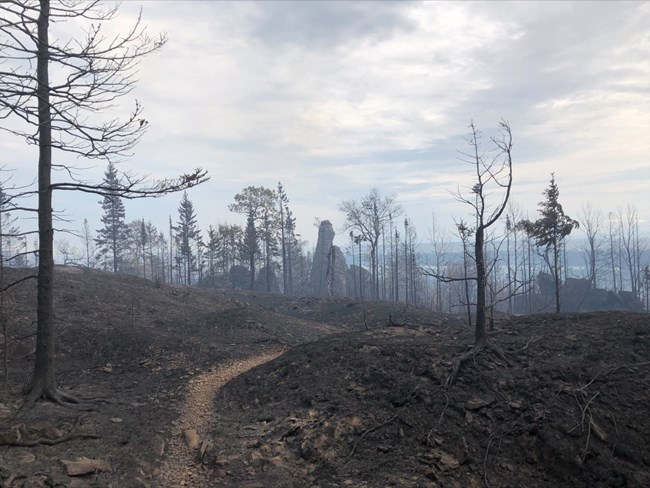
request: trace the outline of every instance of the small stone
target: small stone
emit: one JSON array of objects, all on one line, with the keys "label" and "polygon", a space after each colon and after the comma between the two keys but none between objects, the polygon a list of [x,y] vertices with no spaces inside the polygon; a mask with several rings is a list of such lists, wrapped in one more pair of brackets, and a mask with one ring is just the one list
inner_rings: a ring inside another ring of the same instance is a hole
[{"label": "small stone", "polygon": [[210,451],[213,445],[212,442],[208,441],[209,440],[205,440],[201,443],[200,450],[200,455],[199,457],[201,461],[203,461],[206,454],[206,452]]},{"label": "small stone", "polygon": [[160,436],[159,435],[155,435],[152,440],[151,442],[152,448],[157,457],[162,457],[164,453],[165,449],[165,443],[164,439]]},{"label": "small stone", "polygon": [[63,431],[54,427],[50,422],[46,421],[37,421],[31,424],[31,430],[35,432],[40,436],[49,439],[56,439],[64,435]]},{"label": "small stone", "polygon": [[19,456],[17,460],[22,464],[28,464],[34,462],[36,458],[34,454],[30,452],[26,452]]},{"label": "small stone", "polygon": [[83,457],[81,457],[73,461],[65,460],[61,460],[65,467],[68,476],[84,476],[82,475],[106,471],[110,472],[112,469],[111,465],[107,461],[96,459],[90,459]]},{"label": "small stone", "polygon": [[440,463],[446,468],[451,469],[455,469],[460,466],[460,462],[455,456],[440,449],[435,449],[434,454],[438,459]]},{"label": "small stone", "polygon": [[477,410],[489,405],[495,402],[495,398],[491,396],[485,396],[483,397],[476,397],[469,400],[466,404],[466,409],[471,410]]},{"label": "small stone", "polygon": [[199,449],[201,442],[196,429],[188,429],[184,431],[184,435],[185,441],[188,447],[193,450]]}]

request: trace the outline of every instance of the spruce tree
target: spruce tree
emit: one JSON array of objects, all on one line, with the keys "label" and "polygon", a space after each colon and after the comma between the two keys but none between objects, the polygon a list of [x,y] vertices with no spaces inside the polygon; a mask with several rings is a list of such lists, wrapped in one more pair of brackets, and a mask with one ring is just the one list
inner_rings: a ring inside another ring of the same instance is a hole
[{"label": "spruce tree", "polygon": [[122,263],[124,250],[128,247],[128,227],[125,222],[125,208],[123,203],[121,197],[117,194],[117,189],[121,187],[117,171],[113,163],[109,162],[107,169],[104,176],[103,185],[107,188],[116,188],[116,194],[107,193],[101,202],[104,214],[100,219],[104,227],[98,230],[98,236],[95,241],[99,248],[98,254],[98,258],[103,259],[105,268],[112,265],[114,274],[118,272]]},{"label": "spruce tree", "polygon": [[[560,257],[564,240],[580,224],[564,213],[563,208],[559,201],[559,190],[554,178],[554,173],[551,173],[551,180],[548,188],[542,192],[546,199],[538,204],[539,219],[533,222],[526,220],[521,221],[518,225],[531,237],[535,239],[536,247],[544,249],[544,258],[554,278],[555,286],[556,312],[559,313],[561,309],[560,292],[561,281],[560,276]],[[552,253],[552,264],[548,253]]]},{"label": "spruce tree", "polygon": [[179,246],[179,254],[184,268],[186,284],[191,285],[191,279],[192,271],[196,268],[197,260],[193,247],[194,242],[200,239],[196,214],[192,203],[189,199],[185,191],[178,209],[179,217],[176,228],[176,235]]},{"label": "spruce tree", "polygon": [[254,291],[255,277],[255,265],[256,257],[259,253],[259,238],[255,224],[255,219],[253,211],[251,209],[247,216],[247,223],[244,232],[242,247],[242,256],[244,259],[248,259],[248,263],[250,268],[250,289]]}]

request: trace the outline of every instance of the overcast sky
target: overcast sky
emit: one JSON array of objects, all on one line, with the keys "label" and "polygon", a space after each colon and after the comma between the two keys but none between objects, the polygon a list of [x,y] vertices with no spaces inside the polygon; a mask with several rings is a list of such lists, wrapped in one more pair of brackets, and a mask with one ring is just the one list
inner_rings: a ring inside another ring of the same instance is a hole
[{"label": "overcast sky", "polygon": [[[488,137],[503,117],[510,123],[514,139],[514,201],[532,216],[554,171],[566,212],[576,219],[581,205],[588,202],[606,212],[629,203],[638,208],[646,234],[650,228],[650,3],[630,2],[375,2],[249,2],[149,1],[142,4],[143,18],[151,33],[166,32],[170,40],[162,51],[141,62],[138,89],[122,103],[129,109],[135,96],[143,103],[150,126],[134,157],[121,168],[167,178],[198,166],[208,169],[212,180],[190,191],[202,228],[221,222],[243,223],[243,218],[227,211],[234,195],[247,185],[273,187],[283,182],[302,237],[315,242],[314,217],[331,220],[343,246],[343,217],[337,208],[341,200],[361,197],[375,186],[384,194],[395,194],[424,239],[434,211],[440,224],[452,229],[452,218],[467,217],[468,209],[453,200],[449,192],[459,185],[471,185],[471,169],[457,159],[472,119]],[[4,133],[0,135],[0,156],[7,169],[16,169],[16,182],[33,180],[36,170],[34,155]],[[180,194],[159,200],[127,203],[127,220],[145,217],[164,229],[169,215],[176,221]],[[96,196],[65,194],[55,196],[55,205],[80,221],[86,218],[98,229],[101,209]],[[126,30],[138,14],[138,2],[123,2],[120,15],[110,30]],[[87,172],[87,177],[102,178],[103,165]]]}]

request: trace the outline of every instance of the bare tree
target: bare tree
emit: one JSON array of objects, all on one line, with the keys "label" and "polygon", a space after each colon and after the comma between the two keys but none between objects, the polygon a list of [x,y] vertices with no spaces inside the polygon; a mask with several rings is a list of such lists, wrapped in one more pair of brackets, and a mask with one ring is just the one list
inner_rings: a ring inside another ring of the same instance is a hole
[{"label": "bare tree", "polygon": [[467,317],[469,326],[472,327],[472,303],[470,297],[470,276],[469,272],[470,266],[470,261],[475,261],[475,259],[470,252],[470,239],[474,231],[464,220],[460,219],[456,224],[457,234],[460,239],[462,244],[463,262],[462,267],[463,271],[463,275],[462,279],[464,287],[464,300],[461,304],[466,308]]},{"label": "bare tree", "polygon": [[338,209],[346,215],[346,230],[356,230],[370,245],[371,298],[378,299],[379,295],[378,251],[379,242],[384,226],[394,217],[399,216],[401,209],[394,196],[382,197],[378,189],[374,188],[361,201],[343,200]]},{"label": "bare tree", "polygon": [[[49,0],[31,1],[8,0],[0,3],[0,65],[5,67],[0,73],[0,120],[12,117],[18,124],[0,128],[38,146],[38,190],[22,193],[26,196],[38,195],[39,263],[37,293],[37,341],[34,373],[27,390],[26,407],[43,397],[59,403],[74,402],[78,399],[58,390],[55,378],[53,300],[54,279],[52,205],[52,190],[72,190],[101,195],[119,195],[126,198],[139,198],[157,196],[191,187],[206,180],[206,172],[198,169],[174,179],[148,183],[145,178],[126,175],[119,187],[108,187],[80,180],[74,168],[61,163],[53,163],[53,154],[69,153],[88,159],[118,160],[127,157],[146,129],[147,123],[142,117],[142,106],[136,101],[134,109],[126,119],[99,120],[100,114],[110,112],[119,98],[130,93],[136,83],[135,70],[141,58],[161,48],[166,40],[164,36],[153,39],[148,36],[139,18],[128,32],[112,37],[105,36],[103,25],[117,16],[117,7],[104,10],[98,2],[62,2],[52,7]],[[71,21],[89,23],[80,38],[49,40],[49,21],[62,22]],[[53,168],[63,170],[69,180],[54,183],[51,176]]]},{"label": "bare tree", "polygon": [[604,243],[600,235],[604,222],[602,212],[593,208],[591,204],[584,204],[581,208],[579,215],[580,229],[584,232],[586,240],[582,246],[582,250],[587,273],[587,277],[590,283],[590,287],[593,289],[597,288],[598,280],[597,280],[600,269],[600,261],[602,256]]},{"label": "bare tree", "polygon": [[[506,121],[502,120],[499,125],[500,129],[500,138],[490,138],[494,147],[490,154],[483,152],[480,139],[480,133],[473,122],[469,125],[471,133],[468,140],[472,152],[462,153],[462,160],[472,166],[475,173],[476,181],[471,190],[471,196],[466,196],[458,190],[455,197],[472,208],[476,218],[476,226],[474,230],[474,259],[476,267],[476,312],[475,335],[475,348],[479,349],[489,344],[486,326],[486,265],[484,255],[485,238],[486,230],[496,223],[501,216],[505,209],[509,198],[512,184],[512,136],[510,127]],[[493,189],[502,192],[500,200],[495,204],[488,203],[487,197]]]},{"label": "bare tree", "polygon": [[622,262],[628,274],[630,285],[630,289],[636,296],[640,297],[640,283],[642,274],[641,257],[642,252],[640,246],[638,226],[639,219],[637,209],[628,203],[624,211],[620,207],[618,210],[620,242],[622,246]]},{"label": "bare tree", "polygon": [[[461,152],[461,161],[471,165],[475,179],[468,196],[458,188],[453,197],[471,208],[475,218],[475,227],[472,229],[464,222],[462,232],[474,236],[473,254],[472,259],[475,265],[475,277],[457,278],[446,276],[433,276],[447,282],[472,280],[476,282],[475,342],[473,348],[455,362],[448,383],[453,382],[462,364],[483,349],[490,349],[501,358],[506,359],[500,349],[488,340],[486,311],[488,307],[486,300],[488,266],[485,259],[486,231],[497,222],[506,208],[510,195],[512,184],[512,136],[510,126],[504,119],[499,122],[499,136],[490,138],[492,148],[487,153],[483,148],[480,132],[472,121],[469,126],[470,132],[467,142],[470,148],[470,152]],[[494,204],[490,202],[496,195],[500,196]],[[422,271],[432,276],[431,272]]]},{"label": "bare tree", "polygon": [[[441,276],[443,273],[443,267],[447,265],[446,258],[449,248],[449,241],[445,236],[444,229],[440,229],[436,223],[435,215],[432,215],[432,225],[429,231],[429,236],[433,246],[434,258],[435,262],[432,266],[436,275]],[[441,280],[435,280],[435,289],[434,310],[441,313],[443,310],[442,303],[442,284]]]},{"label": "bare tree", "polygon": [[91,234],[91,230],[87,219],[84,219],[82,228],[81,232],[81,236],[84,243],[86,267],[89,268],[94,268],[96,260],[95,257],[95,249],[94,240]]},{"label": "bare tree", "polygon": [[614,223],[614,215],[611,211],[608,214],[608,227],[609,249],[609,263],[611,268],[612,276],[612,288],[615,294],[620,289],[622,290],[622,283],[619,283],[620,288],[617,288],[617,271],[615,255],[616,250],[615,241],[615,237],[617,240],[616,229]]}]

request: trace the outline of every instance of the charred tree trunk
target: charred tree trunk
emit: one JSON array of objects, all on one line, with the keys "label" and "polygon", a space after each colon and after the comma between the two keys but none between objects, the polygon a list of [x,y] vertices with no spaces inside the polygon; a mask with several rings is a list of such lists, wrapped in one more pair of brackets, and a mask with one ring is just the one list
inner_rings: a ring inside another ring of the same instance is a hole
[{"label": "charred tree trunk", "polygon": [[556,309],[556,313],[560,313],[561,308],[560,289],[561,278],[560,276],[559,261],[558,257],[559,251],[556,241],[553,245],[554,261],[554,267],[555,289]]},{"label": "charred tree trunk", "polygon": [[32,404],[41,397],[57,398],[55,379],[54,350],[53,284],[54,278],[51,174],[52,159],[51,136],[51,111],[49,97],[49,78],[48,73],[49,51],[48,26],[49,22],[49,0],[41,0],[38,22],[38,56],[37,60],[39,139],[38,186],[39,190],[38,205],[39,257],[37,292],[37,335],[35,365],[32,379],[27,389],[29,393],[26,404]]},{"label": "charred tree trunk", "polygon": [[476,263],[476,281],[477,285],[476,306],[475,347],[481,347],[485,345],[487,341],[485,301],[486,275],[484,253],[484,230],[483,226],[479,226],[476,231],[474,251]]}]

